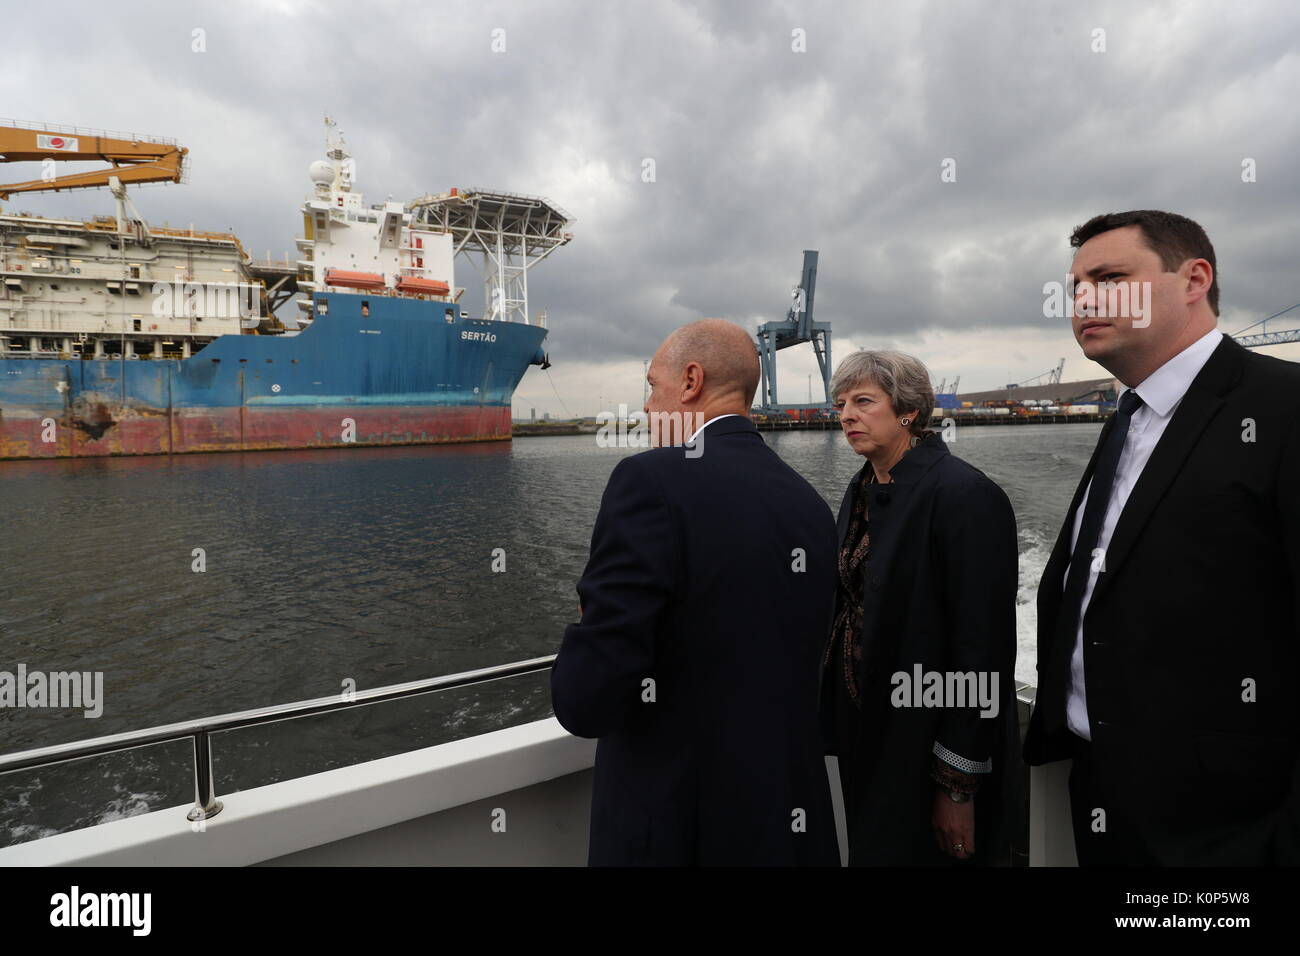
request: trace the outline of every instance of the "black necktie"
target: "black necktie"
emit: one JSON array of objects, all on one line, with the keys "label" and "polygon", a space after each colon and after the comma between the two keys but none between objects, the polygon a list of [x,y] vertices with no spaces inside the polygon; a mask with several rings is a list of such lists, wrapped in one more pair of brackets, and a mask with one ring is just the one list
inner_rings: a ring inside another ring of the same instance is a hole
[{"label": "black necktie", "polygon": [[1098,455],[1078,536],[1072,554],[1062,601],[1060,619],[1062,629],[1068,637],[1068,647],[1073,647],[1082,603],[1093,560],[1093,552],[1097,545],[1109,503],[1115,476],[1132,416],[1143,403],[1135,390],[1129,389],[1121,398],[1105,442]]}]

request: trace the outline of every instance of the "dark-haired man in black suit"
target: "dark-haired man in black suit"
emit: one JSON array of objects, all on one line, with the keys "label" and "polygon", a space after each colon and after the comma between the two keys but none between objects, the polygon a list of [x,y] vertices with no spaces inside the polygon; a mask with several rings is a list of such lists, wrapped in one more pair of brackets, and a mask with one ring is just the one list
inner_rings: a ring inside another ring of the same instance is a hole
[{"label": "dark-haired man in black suit", "polygon": [[1218,291],[1214,251],[1200,225],[1175,213],[1141,210],[1099,216],[1075,230],[1073,331],[1083,351],[1126,385],[1075,494],[1038,591],[1038,694],[1024,748],[1027,763],[1073,758],[1069,790],[1077,853],[1082,865],[1300,864],[1300,693],[1295,685],[1300,664],[1300,365],[1248,351],[1217,331]]},{"label": "dark-haired man in black suit", "polygon": [[715,318],[685,326],[666,339],[649,367],[650,396],[645,409],[660,447],[621,459],[609,479],[593,532],[589,562],[578,585],[582,620],[568,627],[551,678],[553,709],[562,726],[578,736],[598,738],[588,858],[591,865],[838,865],[839,854],[818,720],[819,666],[830,624],[835,584],[836,537],[834,520],[825,501],[766,445],[747,415],[760,377],[757,351],[747,332]]}]

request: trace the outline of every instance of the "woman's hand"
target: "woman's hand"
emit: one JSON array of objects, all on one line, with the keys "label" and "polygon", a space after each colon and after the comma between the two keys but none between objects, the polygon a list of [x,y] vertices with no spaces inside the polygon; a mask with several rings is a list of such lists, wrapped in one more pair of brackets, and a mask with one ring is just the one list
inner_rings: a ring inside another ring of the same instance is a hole
[{"label": "woman's hand", "polygon": [[932,812],[932,827],[937,845],[941,851],[959,860],[968,860],[975,853],[974,830],[974,797],[962,803],[954,802],[942,788],[936,786]]}]

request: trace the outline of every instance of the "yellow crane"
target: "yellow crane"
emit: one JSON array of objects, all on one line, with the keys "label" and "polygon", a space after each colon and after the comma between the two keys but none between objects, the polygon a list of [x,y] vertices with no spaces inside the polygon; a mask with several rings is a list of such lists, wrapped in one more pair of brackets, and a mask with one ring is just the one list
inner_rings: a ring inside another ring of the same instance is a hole
[{"label": "yellow crane", "polygon": [[0,162],[46,162],[101,161],[111,164],[106,168],[56,176],[51,172],[40,179],[0,185],[0,201],[15,193],[21,193],[110,186],[117,192],[118,186],[162,181],[181,182],[187,149],[171,141],[118,138],[101,131],[14,124],[0,126]]},{"label": "yellow crane", "polygon": [[[188,150],[172,141],[158,138],[150,140],[96,130],[10,122],[0,124],[0,163],[21,162],[42,162],[45,166],[41,179],[0,185],[0,200],[8,199],[11,194],[109,186],[117,202],[117,225],[119,234],[133,233],[142,244],[149,241],[150,231],[127,194],[127,185],[155,182],[181,182],[185,171],[185,160]],[[54,176],[55,162],[96,161],[109,162],[108,168]]]}]

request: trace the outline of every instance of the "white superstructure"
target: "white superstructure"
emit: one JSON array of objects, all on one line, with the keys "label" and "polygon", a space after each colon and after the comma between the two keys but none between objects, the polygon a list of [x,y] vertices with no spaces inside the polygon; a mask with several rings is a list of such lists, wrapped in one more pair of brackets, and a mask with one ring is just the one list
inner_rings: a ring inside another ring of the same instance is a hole
[{"label": "white superstructure", "polygon": [[312,292],[329,290],[382,295],[414,296],[453,302],[462,290],[454,289],[453,242],[450,232],[412,225],[412,217],[401,202],[391,201],[367,205],[361,193],[354,190],[355,163],[334,123],[327,118],[326,159],[312,163],[308,173],[314,185],[314,194],[303,204],[304,236],[296,241],[300,252],[297,285],[302,295],[298,301],[305,322],[310,320]]},{"label": "white superstructure", "polygon": [[249,272],[247,256],[235,235],[158,227],[122,233],[116,220],[106,216],[87,221],[9,214],[0,216],[0,357],[99,357],[126,353],[127,358],[186,357],[220,335],[237,334],[256,328],[263,319],[263,285]]}]

